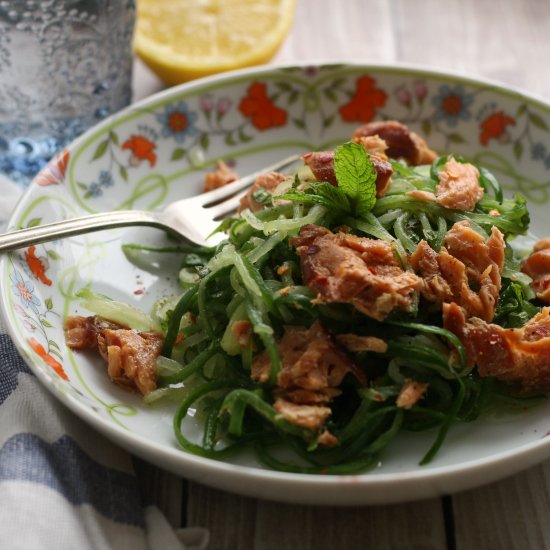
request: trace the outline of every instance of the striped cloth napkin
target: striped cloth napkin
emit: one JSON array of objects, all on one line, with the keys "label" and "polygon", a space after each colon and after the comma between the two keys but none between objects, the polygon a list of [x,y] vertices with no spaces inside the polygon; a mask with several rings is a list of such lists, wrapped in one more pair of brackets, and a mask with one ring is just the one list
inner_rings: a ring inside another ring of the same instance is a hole
[{"label": "striped cloth napkin", "polygon": [[[173,529],[157,507],[143,505],[131,456],[90,428],[58,402],[38,381],[16,350],[0,316],[0,546],[3,550],[20,549],[113,549],[120,550],[163,549],[202,550],[208,546],[208,532],[201,528]],[[8,180],[0,177],[0,230],[4,226],[22,191]]]}]

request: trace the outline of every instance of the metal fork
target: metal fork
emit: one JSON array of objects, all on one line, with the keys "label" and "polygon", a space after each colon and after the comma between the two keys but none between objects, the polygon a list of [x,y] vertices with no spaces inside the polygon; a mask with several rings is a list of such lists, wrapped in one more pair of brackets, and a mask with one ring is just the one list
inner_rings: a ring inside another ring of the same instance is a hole
[{"label": "metal fork", "polygon": [[14,231],[0,235],[0,252],[5,252],[31,245],[89,232],[131,226],[150,226],[160,228],[178,237],[202,246],[210,246],[219,242],[220,236],[215,236],[211,239],[206,239],[218,226],[221,219],[237,209],[240,200],[254,181],[264,173],[287,168],[299,159],[300,155],[292,155],[274,164],[217,189],[171,203],[163,211],[124,210],[104,212]]}]

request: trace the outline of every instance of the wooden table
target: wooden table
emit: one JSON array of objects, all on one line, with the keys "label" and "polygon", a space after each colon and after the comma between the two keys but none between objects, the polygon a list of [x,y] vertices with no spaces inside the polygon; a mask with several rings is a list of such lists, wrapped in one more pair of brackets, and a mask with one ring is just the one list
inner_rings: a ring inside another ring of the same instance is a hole
[{"label": "wooden table", "polygon": [[[550,461],[521,474],[481,488],[437,499],[391,506],[340,508],[302,506],[274,503],[233,495],[177,478],[138,460],[136,465],[149,499],[157,503],[174,525],[203,526],[211,531],[211,549],[245,550],[252,549],[396,549],[533,549],[550,548]],[[408,63],[496,79],[550,100],[549,48],[550,44],[550,2],[546,0],[298,0],[293,29],[273,62],[280,63],[313,60],[359,60],[363,62]],[[140,63],[136,61],[135,82],[136,99],[162,89],[162,84]]]}]

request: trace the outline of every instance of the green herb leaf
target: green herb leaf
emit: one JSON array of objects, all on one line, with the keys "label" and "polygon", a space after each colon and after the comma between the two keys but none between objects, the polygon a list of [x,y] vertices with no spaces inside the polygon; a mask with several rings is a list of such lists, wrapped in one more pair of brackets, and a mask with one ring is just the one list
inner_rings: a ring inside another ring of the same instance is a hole
[{"label": "green herb leaf", "polygon": [[338,188],[343,191],[350,201],[352,207],[351,210],[354,215],[361,216],[369,212],[373,207],[376,202],[376,172],[373,164],[368,154],[362,145],[350,142],[339,147],[335,150],[334,163],[335,173],[338,184]]},{"label": "green herb leaf", "polygon": [[503,278],[502,290],[500,293],[499,302],[495,313],[494,322],[499,324],[507,328],[517,328],[521,327],[535,315],[540,309],[528,301],[521,284],[513,281],[509,279]]},{"label": "green herb leaf", "polygon": [[304,204],[319,204],[329,209],[334,212],[341,214],[349,214],[351,210],[350,200],[343,190],[328,183],[324,182],[313,184],[304,191],[291,190],[285,194],[275,197],[277,199],[289,200],[303,203]]}]

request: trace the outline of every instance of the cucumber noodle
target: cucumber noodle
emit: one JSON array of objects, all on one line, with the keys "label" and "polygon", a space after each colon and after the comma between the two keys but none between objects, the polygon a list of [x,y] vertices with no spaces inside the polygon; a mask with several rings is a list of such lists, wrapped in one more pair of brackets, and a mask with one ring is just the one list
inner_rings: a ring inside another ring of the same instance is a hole
[{"label": "cucumber noodle", "polygon": [[[183,449],[204,457],[225,459],[246,447],[254,450],[259,460],[269,467],[288,472],[344,474],[365,471],[377,463],[386,447],[400,431],[432,430],[433,443],[418,460],[424,465],[434,458],[452,424],[471,421],[505,401],[507,407],[521,401],[495,380],[481,377],[467,366],[465,351],[458,338],[442,327],[441,314],[421,303],[416,312],[394,312],[384,321],[374,321],[347,304],[319,304],[301,278],[298,255],[288,241],[303,225],[313,223],[332,229],[345,225],[356,235],[390,241],[403,264],[423,238],[438,252],[450,227],[457,221],[469,220],[472,228],[486,237],[494,224],[505,234],[507,245],[500,300],[494,320],[503,326],[520,326],[538,310],[529,301],[534,297],[510,245],[514,237],[527,231],[528,213],[522,197],[504,198],[495,176],[480,168],[484,196],[472,212],[455,211],[405,195],[410,190],[435,191],[438,170],[447,158],[442,156],[430,166],[412,168],[394,160],[391,186],[370,212],[360,218],[338,215],[321,205],[276,202],[255,213],[248,210],[223,224],[229,238],[215,248],[178,248],[183,270],[178,278],[184,287],[182,296],[158,304],[153,316],[165,332],[164,356],[158,372],[158,389],[146,397],[149,404],[173,391],[183,396],[174,418],[175,436]],[[363,372],[367,385],[348,375],[340,386],[342,393],[331,403],[331,414],[325,426],[339,443],[332,447],[318,445],[318,434],[290,423],[273,409],[273,393],[282,365],[278,343],[285,326],[309,327],[318,320],[334,335],[349,333],[376,336],[388,343],[385,353],[362,352],[352,354],[355,365]],[[405,379],[429,385],[425,397],[408,409],[396,406],[396,399]],[[267,383],[254,382],[249,374],[255,356],[266,350],[271,366]],[[195,409],[205,428],[201,441],[192,441],[186,436],[184,420],[190,409]],[[244,346],[231,329],[238,320],[250,323],[253,335]],[[135,261],[140,254],[140,245],[127,245]]]}]

